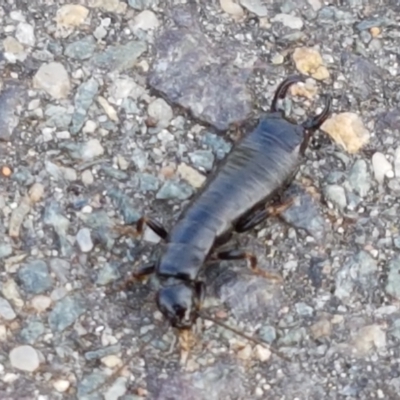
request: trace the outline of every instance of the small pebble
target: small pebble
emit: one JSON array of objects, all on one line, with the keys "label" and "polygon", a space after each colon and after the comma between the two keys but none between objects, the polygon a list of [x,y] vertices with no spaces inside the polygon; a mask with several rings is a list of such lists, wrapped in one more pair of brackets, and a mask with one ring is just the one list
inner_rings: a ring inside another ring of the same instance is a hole
[{"label": "small pebble", "polygon": [[261,345],[256,345],[255,348],[255,354],[259,361],[261,362],[265,362],[269,360],[272,354],[270,350],[265,347]]},{"label": "small pebble", "polygon": [[67,380],[60,379],[55,381],[54,380],[53,385],[54,389],[61,393],[67,391],[70,386],[70,382]]},{"label": "small pebble", "polygon": [[188,165],[184,163],[181,163],[178,167],[177,171],[181,178],[188,182],[189,184],[195,188],[199,188],[203,185],[207,178],[195,169]]},{"label": "small pebble", "polygon": [[39,294],[44,292],[52,288],[52,280],[50,276],[48,267],[46,263],[42,260],[36,260],[24,265],[20,268],[18,272],[18,276],[22,283],[25,290],[29,293],[35,294]]},{"label": "small pebble", "polygon": [[219,0],[220,5],[222,10],[226,13],[238,18],[243,17],[244,13],[244,11],[242,7],[233,0]]},{"label": "small pebble", "polygon": [[73,27],[81,25],[85,20],[89,14],[89,10],[85,7],[81,5],[77,4],[66,4],[61,7],[57,10],[56,17],[56,22],[58,26]]},{"label": "small pebble", "polygon": [[11,321],[11,320],[15,319],[16,315],[12,307],[8,301],[8,300],[5,299],[0,297],[0,317],[7,321]]},{"label": "small pebble", "polygon": [[91,238],[91,234],[89,229],[87,228],[83,228],[78,231],[76,238],[79,247],[81,251],[85,253],[89,252],[93,249],[94,245]]},{"label": "small pebble", "polygon": [[31,304],[34,309],[39,313],[46,311],[51,305],[52,301],[50,297],[49,296],[41,295],[35,295],[31,300]]},{"label": "small pebble", "polygon": [[281,23],[288,28],[300,30],[303,26],[303,22],[301,18],[293,16],[289,14],[285,14],[281,13],[282,14],[276,14],[271,20],[271,22],[279,22]]},{"label": "small pebble", "polygon": [[92,139],[88,141],[83,145],[82,154],[82,159],[86,161],[92,160],[93,159],[104,154],[104,149],[99,140],[97,139]]},{"label": "small pebble", "polygon": [[376,152],[372,157],[372,162],[374,173],[375,178],[379,184],[384,182],[384,177],[393,172],[392,167],[390,163],[386,158],[384,154],[379,152]]},{"label": "small pebble", "polygon": [[133,32],[135,32],[139,30],[145,31],[149,31],[150,30],[155,29],[159,26],[159,22],[157,17],[155,13],[149,10],[144,10],[135,16],[130,26]]},{"label": "small pebble", "polygon": [[44,186],[40,183],[35,183],[30,187],[29,192],[29,197],[32,202],[32,203],[36,203],[40,201],[43,198],[44,194]]},{"label": "small pebble", "polygon": [[27,345],[24,345],[13,348],[9,355],[10,362],[12,367],[23,371],[32,372],[38,369],[40,362],[39,355],[37,351],[31,346]]},{"label": "small pebble", "polygon": [[109,368],[114,368],[117,366],[122,364],[122,362],[121,358],[115,355],[111,355],[101,358],[101,362],[106,366]]},{"label": "small pebble", "polygon": [[35,41],[34,28],[33,26],[25,22],[20,22],[17,27],[16,32],[16,37],[20,43],[24,44],[28,46],[32,47],[35,45]]},{"label": "small pebble", "polygon": [[51,96],[56,99],[60,99],[65,98],[70,94],[71,86],[68,74],[65,68],[61,63],[55,62],[50,62],[50,63],[42,65],[37,72],[33,79],[33,83],[35,88],[41,89],[47,92]]},{"label": "small pebble", "polygon": [[172,108],[161,98],[158,98],[149,104],[148,109],[148,113],[149,117],[150,117],[156,121],[158,127],[163,128],[167,128],[173,116]]},{"label": "small pebble", "polygon": [[89,186],[89,185],[93,184],[94,180],[94,178],[92,173],[90,170],[86,170],[82,172],[81,178],[82,182],[85,186]]}]

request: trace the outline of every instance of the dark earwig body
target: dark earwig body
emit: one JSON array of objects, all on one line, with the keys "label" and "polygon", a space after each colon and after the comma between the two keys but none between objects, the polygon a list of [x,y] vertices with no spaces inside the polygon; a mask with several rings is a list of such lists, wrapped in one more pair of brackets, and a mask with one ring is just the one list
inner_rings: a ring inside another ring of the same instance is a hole
[{"label": "dark earwig body", "polygon": [[[157,297],[158,306],[166,318],[177,328],[189,328],[196,318],[204,292],[203,284],[198,279],[201,268],[217,247],[227,242],[234,231],[241,232],[250,229],[271,215],[271,211],[267,208],[271,200],[291,182],[297,172],[312,132],[319,128],[330,112],[330,98],[322,113],[300,125],[290,122],[277,108],[278,99],[284,97],[289,86],[304,79],[296,76],[287,79],[279,85],[272,103],[271,112],[261,119],[257,127],[236,144],[231,152],[181,215],[169,234],[157,222],[143,219],[138,226],[141,231],[144,221],[166,241],[163,254],[155,265],[139,271],[136,275],[144,275],[154,271],[161,278],[162,286]],[[250,259],[253,269],[257,270],[255,257],[238,249],[217,253],[219,259],[236,259],[245,258]]]}]

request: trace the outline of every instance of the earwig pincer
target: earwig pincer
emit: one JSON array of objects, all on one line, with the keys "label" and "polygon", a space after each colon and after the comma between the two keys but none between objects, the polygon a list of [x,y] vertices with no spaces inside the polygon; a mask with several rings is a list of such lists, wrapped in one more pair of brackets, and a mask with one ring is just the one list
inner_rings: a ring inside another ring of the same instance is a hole
[{"label": "earwig pincer", "polygon": [[261,118],[256,128],[237,142],[231,151],[182,213],[173,229],[169,232],[157,221],[144,217],[137,222],[137,232],[140,234],[146,224],[165,241],[165,249],[155,264],[143,266],[133,273],[136,279],[154,273],[159,277],[161,286],[157,294],[157,304],[159,309],[172,326],[179,329],[188,329],[193,325],[197,317],[205,294],[205,284],[198,278],[203,266],[212,258],[227,260],[247,259],[251,268],[255,273],[265,276],[270,274],[257,267],[257,258],[248,252],[235,248],[223,250],[218,248],[229,241],[234,232],[240,233],[250,230],[270,216],[279,214],[291,204],[289,202],[271,206],[271,202],[291,183],[298,171],[311,136],[329,116],[331,108],[331,97],[327,97],[326,103],[321,113],[308,119],[301,124],[297,124],[287,118],[283,111],[278,110],[278,101],[285,97],[290,86],[305,79],[300,76],[293,76],[284,80],[278,87],[273,98],[270,112]]}]

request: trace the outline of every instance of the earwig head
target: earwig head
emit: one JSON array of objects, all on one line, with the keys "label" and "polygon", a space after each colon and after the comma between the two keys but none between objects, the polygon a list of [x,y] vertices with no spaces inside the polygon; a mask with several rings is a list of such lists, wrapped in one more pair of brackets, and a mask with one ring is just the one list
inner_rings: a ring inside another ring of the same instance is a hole
[{"label": "earwig head", "polygon": [[157,304],[159,309],[172,326],[179,329],[183,329],[190,328],[193,324],[197,316],[197,312],[198,306],[201,300],[201,296],[196,288],[187,283],[180,283],[164,287],[160,289],[157,295]]}]

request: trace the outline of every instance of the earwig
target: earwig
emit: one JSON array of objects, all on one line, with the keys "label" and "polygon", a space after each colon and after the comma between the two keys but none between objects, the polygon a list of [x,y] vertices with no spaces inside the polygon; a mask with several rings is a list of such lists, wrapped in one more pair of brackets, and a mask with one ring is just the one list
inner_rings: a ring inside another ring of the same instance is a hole
[{"label": "earwig", "polygon": [[292,76],[283,81],[276,90],[269,113],[261,118],[256,128],[237,142],[231,151],[182,213],[173,229],[169,232],[157,221],[144,217],[139,220],[136,227],[138,234],[142,232],[145,224],[164,240],[165,246],[163,253],[156,263],[143,266],[134,272],[133,278],[141,278],[155,272],[162,285],[156,296],[157,307],[174,328],[189,329],[197,318],[205,293],[205,284],[199,279],[199,275],[206,262],[213,258],[224,260],[232,260],[247,259],[253,272],[271,279],[272,275],[257,267],[257,257],[250,253],[236,248],[218,251],[219,247],[231,239],[233,232],[241,233],[251,229],[273,215],[278,215],[291,205],[290,201],[274,207],[270,203],[287,188],[297,174],[311,136],[329,116],[331,107],[331,99],[329,95],[322,113],[308,119],[300,125],[289,120],[277,107],[279,99],[284,98],[291,85],[305,80],[302,76]]}]

